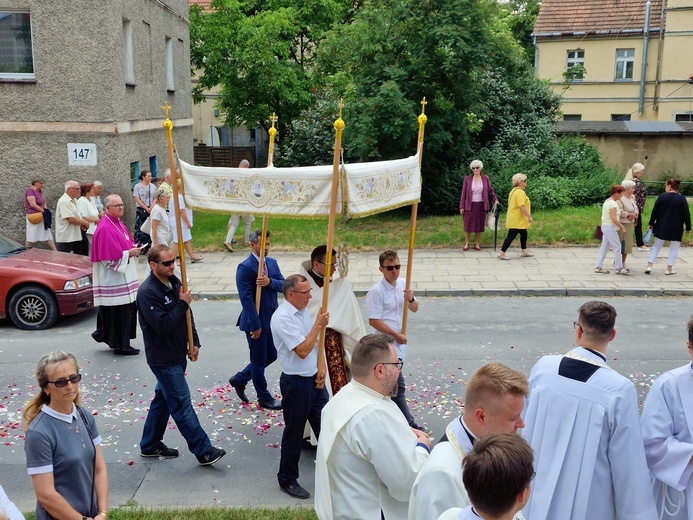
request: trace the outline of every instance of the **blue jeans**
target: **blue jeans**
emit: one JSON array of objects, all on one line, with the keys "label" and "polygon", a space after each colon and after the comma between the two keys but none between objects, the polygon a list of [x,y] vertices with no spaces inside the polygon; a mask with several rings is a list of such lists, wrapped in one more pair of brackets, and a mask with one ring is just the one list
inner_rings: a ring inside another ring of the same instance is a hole
[{"label": "blue jeans", "polygon": [[266,367],[272,364],[277,358],[277,351],[273,341],[271,330],[269,327],[262,327],[262,332],[259,338],[252,339],[249,332],[246,332],[247,339],[250,352],[250,363],[241,371],[234,376],[236,380],[240,381],[245,384],[252,379],[256,392],[258,401],[269,401],[273,399],[272,394],[268,391],[267,384],[264,372]]},{"label": "blue jeans", "polygon": [[185,439],[189,450],[198,457],[203,456],[211,446],[211,442],[202,427],[192,406],[189,388],[184,375],[187,363],[183,360],[182,364],[169,366],[149,366],[157,380],[154,398],[150,405],[149,411],[144,426],[140,447],[143,452],[153,452],[162,440],[167,427],[169,416],[173,417],[177,427]]},{"label": "blue jeans", "polygon": [[406,389],[403,376],[401,370],[397,382],[398,388],[397,395],[391,398],[402,412],[410,427],[412,427],[415,423],[414,419],[411,413],[406,400],[405,393]]},{"label": "blue jeans", "polygon": [[327,389],[315,389],[315,378],[281,373],[280,384],[285,425],[281,443],[281,454],[278,478],[279,485],[283,487],[297,484],[299,473],[298,465],[301,453],[305,423],[309,422],[316,437],[319,438],[321,426],[321,413],[328,400]]}]

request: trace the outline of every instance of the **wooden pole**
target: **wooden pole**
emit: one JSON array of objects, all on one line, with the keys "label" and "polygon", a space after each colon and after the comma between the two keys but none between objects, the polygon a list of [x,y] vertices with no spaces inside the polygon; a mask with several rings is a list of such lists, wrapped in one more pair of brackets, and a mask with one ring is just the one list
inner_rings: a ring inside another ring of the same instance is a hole
[{"label": "wooden pole", "polygon": [[[268,153],[267,166],[270,167],[272,165],[275,145],[275,139],[278,132],[274,124],[279,120],[274,112],[270,118],[271,122],[271,127],[268,131],[270,138]],[[259,277],[264,275],[264,263],[266,243],[267,221],[267,215],[263,213],[262,224],[261,247],[259,259],[258,276]],[[256,288],[256,310],[259,314],[262,287],[258,285]]]},{"label": "wooden pole", "polygon": [[[333,158],[333,171],[331,189],[329,218],[328,219],[328,229],[326,245],[325,270],[321,310],[322,313],[327,312],[329,299],[329,287],[332,274],[332,253],[334,242],[334,234],[336,215],[336,207],[339,184],[339,178],[340,158],[342,149],[341,144],[342,134],[345,124],[342,118],[342,110],[344,106],[340,99],[339,108],[339,118],[334,122],[335,134],[335,140]],[[318,347],[318,371],[321,367],[325,367],[325,345],[326,327],[323,327],[320,332]],[[324,383],[318,387],[322,388]]]},{"label": "wooden pole", "polygon": [[[406,274],[406,283],[405,290],[410,290],[414,251],[416,228],[418,207],[418,203],[414,203],[411,210],[410,233]],[[419,129],[417,148],[419,167],[421,169],[424,138],[424,129],[427,119],[425,113],[426,98],[424,97],[421,103],[422,109],[421,113],[418,117]],[[408,315],[408,302],[404,302],[403,311],[402,327],[401,334],[406,335]]]},{"label": "wooden pole", "polygon": [[[166,118],[163,125],[166,131],[169,162],[169,166],[171,173],[174,208],[178,243],[178,254],[180,261],[182,288],[184,292],[188,291],[183,239],[180,215],[180,206],[178,196],[178,177],[175,160],[173,140],[172,135],[173,123],[169,117],[169,112],[172,108],[166,101],[162,108],[165,112]],[[194,354],[194,350],[192,322],[190,308],[186,312],[186,321],[188,337],[188,358],[193,362],[197,360]]]}]

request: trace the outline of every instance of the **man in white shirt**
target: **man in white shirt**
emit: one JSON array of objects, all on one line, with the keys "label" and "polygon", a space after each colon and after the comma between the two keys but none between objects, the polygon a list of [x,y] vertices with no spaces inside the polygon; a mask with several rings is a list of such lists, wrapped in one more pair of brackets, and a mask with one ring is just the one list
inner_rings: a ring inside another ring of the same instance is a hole
[{"label": "man in white shirt", "polygon": [[[664,520],[693,520],[693,429],[693,363],[689,362],[685,365],[660,375],[655,381],[646,399],[641,418],[642,433],[648,465],[653,477],[652,482],[658,518]],[[688,330],[687,351],[693,361],[693,316],[687,324]]]},{"label": "man in white shirt", "polygon": [[55,214],[56,232],[55,238],[56,248],[58,251],[83,255],[87,255],[87,250],[82,234],[82,230],[86,231],[90,223],[83,219],[77,207],[77,199],[81,195],[79,183],[73,180],[68,180],[65,185],[65,192],[58,201]]},{"label": "man in white shirt", "polygon": [[535,451],[535,468],[537,475],[530,501],[523,511],[524,516],[533,520],[652,520],[657,518],[649,477],[640,427],[637,392],[632,382],[609,367],[606,362],[606,349],[615,336],[616,309],[604,302],[590,301],[580,307],[578,319],[574,324],[576,347],[564,355],[552,355],[541,358],[532,369],[529,380],[530,390],[524,420],[526,425],[522,433]]},{"label": "man in white shirt", "polygon": [[389,335],[374,334],[362,337],[352,355],[352,379],[325,407],[323,412],[322,433],[318,443],[318,453],[316,469],[316,495],[315,508],[320,520],[378,519],[382,513],[385,519],[405,518],[412,484],[429,454],[431,440],[424,432],[410,427],[396,405],[389,397],[396,395],[398,377],[403,365]]},{"label": "man in white shirt", "polygon": [[530,495],[531,482],[534,477],[532,449],[523,437],[510,433],[499,433],[489,435],[480,440],[463,461],[464,471],[464,484],[472,504],[465,509],[457,508],[450,509],[441,515],[437,520],[512,520],[527,502]]},{"label": "man in white shirt", "polygon": [[[403,309],[406,301],[409,311],[414,313],[418,311],[419,303],[416,299],[412,290],[405,291],[406,284],[404,279],[400,278],[401,266],[397,252],[389,250],[382,253],[379,257],[379,269],[384,277],[371,288],[366,297],[367,310],[369,323],[374,333],[378,332],[392,336],[394,339],[393,343],[397,351],[399,360],[404,359],[406,352],[407,337],[402,332]],[[409,409],[405,395],[405,382],[401,371],[398,380],[398,388],[397,395],[392,398],[404,415],[407,422],[411,427],[427,432],[426,428],[416,423]]]},{"label": "man in white shirt", "polygon": [[416,520],[434,519],[450,508],[468,506],[470,502],[463,483],[462,461],[473,449],[479,439],[491,434],[502,433],[515,433],[524,426],[521,416],[524,406],[524,400],[529,391],[527,377],[521,372],[512,369],[495,361],[481,367],[471,376],[466,387],[464,413],[449,424],[446,429],[446,433],[436,445],[417,478],[412,489],[409,510],[409,520]]},{"label": "man in white shirt", "polygon": [[277,355],[282,367],[280,385],[285,426],[282,436],[280,466],[277,476],[280,488],[294,498],[305,499],[310,498],[310,493],[300,486],[297,481],[299,474],[298,465],[301,453],[305,423],[309,422],[314,433],[319,439],[321,428],[321,412],[328,400],[327,392],[324,387],[326,368],[317,366],[317,342],[320,331],[329,323],[329,313],[319,312],[313,323],[307,308],[311,295],[311,286],[303,275],[294,274],[285,279],[282,290],[285,300],[272,315],[270,326],[277,350]]}]

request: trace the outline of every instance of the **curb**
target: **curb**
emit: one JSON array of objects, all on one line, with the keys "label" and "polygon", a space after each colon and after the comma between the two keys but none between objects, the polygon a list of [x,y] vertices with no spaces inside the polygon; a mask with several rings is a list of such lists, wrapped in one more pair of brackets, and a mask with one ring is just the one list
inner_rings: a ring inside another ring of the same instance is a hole
[{"label": "curb", "polygon": [[[563,288],[544,288],[540,289],[483,289],[451,290],[417,290],[417,296],[430,298],[459,297],[604,297],[608,298],[615,297],[693,297],[693,289],[653,289],[649,288],[637,289],[624,288],[620,289]],[[192,292],[193,299],[200,300],[240,300],[237,292],[226,291],[213,293],[203,292]],[[357,298],[366,297],[367,291],[357,290],[353,292]]]}]

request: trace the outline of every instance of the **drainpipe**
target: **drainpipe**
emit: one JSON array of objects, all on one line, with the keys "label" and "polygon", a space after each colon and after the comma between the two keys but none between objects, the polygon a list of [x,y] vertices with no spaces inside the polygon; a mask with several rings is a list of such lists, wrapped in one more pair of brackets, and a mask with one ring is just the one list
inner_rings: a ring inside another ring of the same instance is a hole
[{"label": "drainpipe", "polygon": [[666,2],[663,0],[662,3],[660,15],[660,25],[658,45],[657,54],[658,54],[655,78],[655,86],[653,100],[653,110],[658,111],[660,87],[661,81],[661,68],[663,48],[664,26],[665,8]]},{"label": "drainpipe", "polygon": [[534,61],[535,75],[538,77],[539,54],[539,50],[537,46],[537,40],[536,36],[533,36],[533,45],[535,50]]},{"label": "drainpipe", "polygon": [[647,0],[646,7],[644,32],[643,51],[640,86],[639,105],[638,113],[642,116],[644,109],[644,101],[646,82],[647,56],[649,43],[650,11],[651,13],[651,1]]}]

